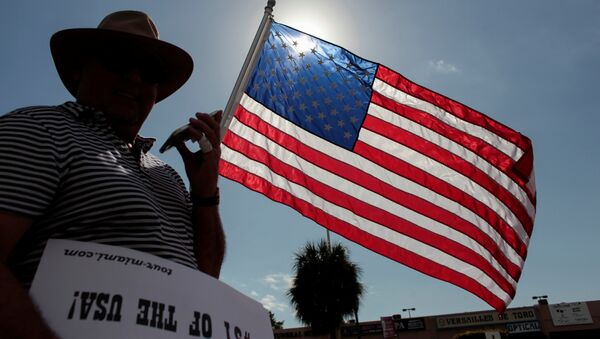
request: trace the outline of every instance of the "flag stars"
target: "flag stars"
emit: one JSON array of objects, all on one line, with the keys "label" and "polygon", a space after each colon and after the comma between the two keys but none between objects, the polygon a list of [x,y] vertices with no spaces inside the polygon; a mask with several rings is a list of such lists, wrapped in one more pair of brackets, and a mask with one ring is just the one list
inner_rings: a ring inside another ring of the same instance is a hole
[{"label": "flag stars", "polygon": [[263,49],[263,55],[248,89],[254,91],[248,94],[307,130],[328,139],[337,144],[351,147],[368,105],[368,97],[371,92],[370,85],[374,68],[363,68],[362,63],[345,54],[344,51],[319,40],[282,30],[278,32],[273,30]]}]

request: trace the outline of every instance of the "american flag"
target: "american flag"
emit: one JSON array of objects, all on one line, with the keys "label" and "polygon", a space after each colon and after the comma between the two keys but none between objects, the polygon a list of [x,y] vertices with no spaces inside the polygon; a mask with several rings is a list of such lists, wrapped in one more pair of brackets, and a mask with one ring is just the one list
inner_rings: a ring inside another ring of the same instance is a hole
[{"label": "american flag", "polygon": [[386,67],[361,58],[340,47],[278,23],[273,23],[259,60],[222,144],[221,174],[294,209],[328,229],[371,250],[423,273],[459,286],[475,294],[499,311],[504,310],[513,298],[526,255],[534,221],[536,200],[531,142],[527,137],[466,106],[414,83]]}]

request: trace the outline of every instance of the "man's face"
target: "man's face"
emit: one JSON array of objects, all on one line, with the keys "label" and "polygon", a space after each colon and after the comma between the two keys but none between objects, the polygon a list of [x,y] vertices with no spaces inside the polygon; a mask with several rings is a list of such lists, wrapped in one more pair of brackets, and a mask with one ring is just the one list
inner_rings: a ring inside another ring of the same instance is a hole
[{"label": "man's face", "polygon": [[82,104],[90,106],[103,111],[115,132],[125,141],[130,142],[134,139],[151,110],[156,100],[159,79],[158,66],[152,59],[135,53],[112,49],[114,51],[106,51],[89,58],[82,68],[80,75],[77,101]]}]

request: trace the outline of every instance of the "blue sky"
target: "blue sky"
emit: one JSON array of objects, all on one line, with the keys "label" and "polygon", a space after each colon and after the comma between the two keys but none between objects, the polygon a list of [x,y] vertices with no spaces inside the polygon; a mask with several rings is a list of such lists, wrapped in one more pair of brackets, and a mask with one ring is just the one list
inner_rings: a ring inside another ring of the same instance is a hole
[{"label": "blue sky", "polygon": [[[538,212],[528,256],[512,307],[533,304],[532,296],[547,294],[551,303],[599,299],[600,215],[600,134],[596,130],[600,123],[600,113],[597,102],[600,72],[600,1],[579,1],[530,0],[490,1],[306,0],[279,0],[274,11],[276,20],[342,46],[364,58],[382,63],[420,84],[466,104],[527,135],[533,140],[538,194]],[[195,70],[189,82],[173,96],[156,106],[142,131],[143,135],[156,137],[160,143],[194,112],[224,108],[262,15],[266,0],[141,1],[11,0],[0,2],[0,66],[0,114],[21,106],[60,103],[71,99],[59,80],[53,65],[48,46],[49,37],[57,30],[76,27],[95,27],[108,12],[124,9],[138,9],[148,12],[156,21],[162,38],[186,49],[194,58]],[[293,254],[307,241],[316,241],[325,236],[325,230],[288,207],[273,202],[235,183],[221,178],[222,215],[228,240],[228,251],[221,278],[235,288],[261,302],[289,327],[298,325],[285,293],[291,278]],[[352,259],[363,268],[363,281],[367,289],[359,314],[360,320],[375,320],[382,316],[401,313],[402,308],[415,307],[414,316],[420,316],[490,309],[488,305],[470,293],[407,268],[333,235],[332,240],[341,242],[350,249]],[[160,156],[183,174],[182,163],[175,151]]]}]

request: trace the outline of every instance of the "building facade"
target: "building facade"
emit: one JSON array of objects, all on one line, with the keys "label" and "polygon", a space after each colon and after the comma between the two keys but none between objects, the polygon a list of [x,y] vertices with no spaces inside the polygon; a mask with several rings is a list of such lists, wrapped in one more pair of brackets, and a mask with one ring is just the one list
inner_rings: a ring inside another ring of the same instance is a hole
[{"label": "building facade", "polygon": [[[529,339],[600,339],[600,300],[593,301],[549,304],[544,300],[540,300],[539,304],[529,307],[512,308],[503,313],[492,311],[473,312],[403,319],[399,315],[381,317],[381,320],[362,322],[358,324],[346,324],[342,326],[339,337],[344,338],[379,339],[403,338],[410,339],[420,339],[431,338],[440,339],[473,338],[497,339],[506,338]],[[296,338],[329,339],[329,336],[317,336],[312,334],[309,328],[291,328],[289,329],[275,330],[275,339]]]}]

